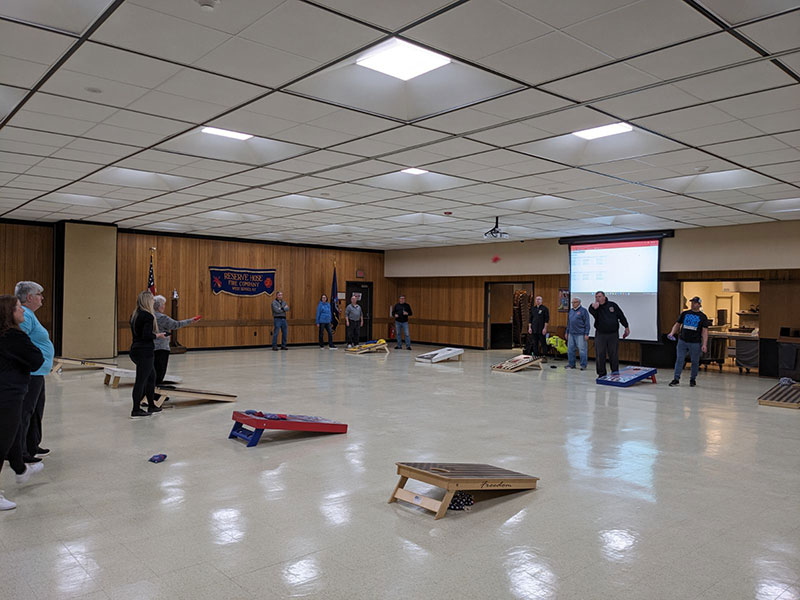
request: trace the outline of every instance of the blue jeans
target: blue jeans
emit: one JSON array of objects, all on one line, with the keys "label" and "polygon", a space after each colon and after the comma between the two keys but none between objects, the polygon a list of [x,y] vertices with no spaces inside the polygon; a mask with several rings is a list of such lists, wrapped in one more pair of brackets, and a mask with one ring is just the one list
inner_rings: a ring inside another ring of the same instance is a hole
[{"label": "blue jeans", "polygon": [[402,322],[395,321],[395,325],[396,331],[397,342],[396,346],[402,347],[403,333],[404,337],[406,346],[410,348],[410,343],[409,326],[408,322],[400,323]]},{"label": "blue jeans", "polygon": [[568,366],[574,368],[575,366],[575,356],[576,348],[579,352],[580,358],[580,366],[585,369],[587,365],[588,349],[588,342],[582,334],[568,334]]},{"label": "blue jeans", "polygon": [[272,344],[273,349],[277,348],[278,333],[282,331],[282,341],[281,346],[285,348],[287,344],[288,330],[287,322],[286,318],[273,318],[273,325],[274,329],[273,333]]},{"label": "blue jeans", "polygon": [[679,339],[677,343],[677,352],[674,376],[674,380],[679,380],[683,369],[687,352],[689,353],[691,360],[691,380],[696,379],[699,369],[699,364],[701,352],[701,342],[691,343]]}]

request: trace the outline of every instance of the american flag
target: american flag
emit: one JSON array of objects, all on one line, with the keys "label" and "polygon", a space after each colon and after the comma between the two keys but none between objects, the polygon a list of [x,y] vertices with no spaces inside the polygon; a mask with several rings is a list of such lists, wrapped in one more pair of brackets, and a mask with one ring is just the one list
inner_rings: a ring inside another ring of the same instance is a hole
[{"label": "american flag", "polygon": [[151,253],[150,260],[148,282],[148,290],[152,293],[150,294],[156,295],[156,288],[155,284],[154,275],[153,258]]}]

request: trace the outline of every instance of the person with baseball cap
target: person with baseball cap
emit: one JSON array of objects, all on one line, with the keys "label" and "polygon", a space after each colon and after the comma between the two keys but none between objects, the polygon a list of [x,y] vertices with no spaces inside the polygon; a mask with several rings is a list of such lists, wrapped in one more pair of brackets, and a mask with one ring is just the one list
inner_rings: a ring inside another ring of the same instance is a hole
[{"label": "person with baseball cap", "polygon": [[687,351],[691,359],[691,366],[690,387],[696,386],[696,380],[699,369],[700,356],[707,351],[709,319],[701,310],[701,298],[696,296],[690,299],[690,309],[682,312],[668,335],[669,340],[676,340],[675,336],[680,328],[680,334],[677,341],[677,353],[673,380],[669,383],[670,387],[679,386],[680,378],[685,362]]}]

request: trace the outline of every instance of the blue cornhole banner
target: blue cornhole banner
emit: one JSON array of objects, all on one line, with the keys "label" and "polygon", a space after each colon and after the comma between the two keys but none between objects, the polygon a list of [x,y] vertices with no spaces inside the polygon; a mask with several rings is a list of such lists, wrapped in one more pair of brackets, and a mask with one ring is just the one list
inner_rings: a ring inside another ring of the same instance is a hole
[{"label": "blue cornhole banner", "polygon": [[261,294],[273,294],[275,286],[275,277],[276,269],[250,269],[226,267],[217,267],[209,266],[212,291],[215,295],[221,292],[239,296],[257,296]]}]

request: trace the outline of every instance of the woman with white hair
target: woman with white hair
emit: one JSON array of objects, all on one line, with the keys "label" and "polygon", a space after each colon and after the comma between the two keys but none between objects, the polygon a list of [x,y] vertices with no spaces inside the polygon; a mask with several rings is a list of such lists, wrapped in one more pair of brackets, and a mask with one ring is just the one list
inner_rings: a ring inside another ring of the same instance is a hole
[{"label": "woman with white hair", "polygon": [[[154,345],[155,340],[166,339],[166,333],[159,331],[154,312],[154,298],[150,291],[145,290],[138,295],[136,308],[130,317],[130,323],[133,339],[130,351],[130,358],[136,365],[136,376],[132,394],[133,404],[131,415],[132,419],[147,417],[162,410],[155,406],[155,390]],[[140,403],[146,396],[148,404],[148,411],[143,411],[140,407]]]},{"label": "woman with white hair", "polygon": [[[167,333],[178,329],[199,321],[202,317],[198,315],[188,319],[178,321],[173,319],[165,314],[166,300],[164,296],[158,295],[154,297],[154,307],[156,320],[159,330]],[[157,386],[163,383],[167,370],[170,353],[170,341],[168,337],[156,339],[154,343],[155,347],[154,357],[155,379],[155,385]]]}]

